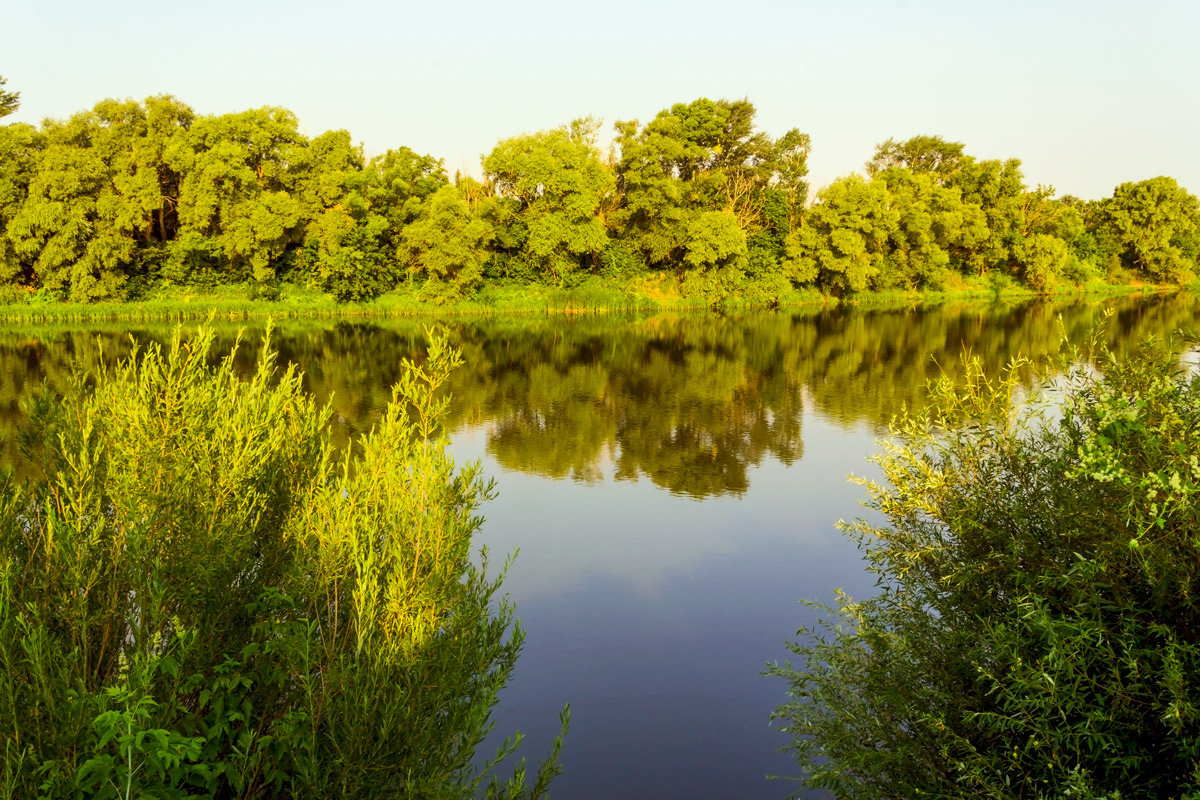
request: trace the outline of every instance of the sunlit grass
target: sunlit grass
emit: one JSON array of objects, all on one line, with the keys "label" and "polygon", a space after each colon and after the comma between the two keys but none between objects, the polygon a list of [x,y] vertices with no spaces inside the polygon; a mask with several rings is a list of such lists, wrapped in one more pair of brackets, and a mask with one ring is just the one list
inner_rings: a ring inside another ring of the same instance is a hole
[{"label": "sunlit grass", "polygon": [[[750,286],[717,300],[684,294],[675,276],[663,273],[612,281],[593,278],[571,287],[530,284],[485,285],[472,296],[449,300],[432,298],[419,287],[403,287],[366,302],[339,302],[316,289],[284,284],[270,297],[253,297],[245,285],[228,285],[203,289],[176,287],[156,290],[151,296],[135,301],[82,303],[43,300],[35,297],[0,302],[0,324],[17,325],[70,324],[80,322],[163,323],[208,319],[233,322],[261,319],[431,317],[524,314],[558,314],[653,313],[661,311],[695,311],[708,309],[747,310],[770,308],[824,308],[843,304],[870,309],[940,306],[947,303],[1012,304],[1027,302],[1040,296],[1094,298],[1128,294],[1176,291],[1180,288],[1147,284],[1115,285],[1098,280],[1079,285],[1063,282],[1042,295],[1014,281],[967,280],[941,289],[892,289],[835,296],[810,288],[793,288],[777,294],[765,294]],[[1200,286],[1185,287],[1194,293]]]}]

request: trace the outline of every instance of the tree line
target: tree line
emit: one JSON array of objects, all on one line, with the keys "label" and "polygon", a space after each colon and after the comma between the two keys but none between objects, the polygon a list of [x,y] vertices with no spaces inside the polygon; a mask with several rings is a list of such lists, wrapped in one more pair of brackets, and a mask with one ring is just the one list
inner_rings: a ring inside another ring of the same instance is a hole
[{"label": "tree line", "polygon": [[[893,289],[951,289],[1016,280],[1042,293],[1062,283],[1187,283],[1195,277],[1200,246],[1200,205],[1191,193],[1165,175],[1118,186],[1110,198],[1087,201],[1026,185],[1019,160],[982,160],[965,153],[963,144],[928,135],[881,143],[862,173],[837,179],[811,197],[806,171],[811,137],[794,128],[776,139],[755,128],[755,108],[749,100],[697,100],[661,110],[650,122],[620,121],[609,153],[598,147],[600,122],[590,117],[550,130],[502,139],[482,160],[482,179],[447,173],[442,160],[401,147],[367,159],[345,129],[305,137],[293,112],[275,106],[206,117],[170,95],[140,101],[107,99],[65,120],[0,125],[0,285],[10,300],[30,295],[78,301],[136,299],[162,287],[246,283],[256,296],[271,296],[283,282],[314,287],[342,301],[365,300],[406,285],[434,302],[472,295],[485,285],[540,283],[568,287],[589,279],[627,287],[668,283],[682,294],[716,300],[733,295],[769,303],[792,289],[812,288],[834,294]],[[20,98],[0,85],[0,116],[13,112]]]}]

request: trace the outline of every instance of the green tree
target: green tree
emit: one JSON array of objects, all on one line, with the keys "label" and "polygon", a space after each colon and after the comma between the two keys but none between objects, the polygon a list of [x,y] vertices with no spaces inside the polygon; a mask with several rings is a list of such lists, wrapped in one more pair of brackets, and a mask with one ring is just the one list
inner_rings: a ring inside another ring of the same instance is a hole
[{"label": "green tree", "polygon": [[775,169],[775,173],[772,179],[772,187],[784,193],[789,223],[788,230],[783,232],[784,237],[793,228],[797,227],[807,202],[810,187],[807,180],[808,168],[808,158],[811,148],[811,137],[793,128],[775,142],[775,150],[772,156]]},{"label": "green tree", "polygon": [[349,186],[353,184],[352,177],[363,170],[365,166],[360,148],[353,145],[349,132],[342,129],[323,133],[305,142],[292,165],[295,175],[293,182],[294,191],[306,208],[306,217],[313,218],[324,210],[340,204],[345,200]]},{"label": "green tree", "polygon": [[317,157],[309,179],[312,188],[301,195],[311,197],[307,205],[314,216],[305,233],[304,265],[320,286],[340,300],[366,300],[394,288],[403,277],[403,265],[397,264],[395,256],[404,228],[416,220],[429,197],[448,184],[441,161],[405,148],[390,150],[363,166],[358,150],[350,146],[349,134],[340,131],[315,138],[310,147]]},{"label": "green tree", "polygon": [[747,260],[747,239],[734,214],[727,211],[709,211],[698,214],[688,225],[686,248],[681,263],[687,267],[682,287],[686,294],[706,296],[714,302],[730,293],[739,281]]},{"label": "green tree", "polygon": [[443,161],[428,155],[420,155],[406,146],[386,151],[383,155],[372,159],[365,173],[362,187],[358,189],[376,212],[385,215],[394,234],[398,235],[401,228],[419,214],[424,201],[448,183]]},{"label": "green tree", "polygon": [[397,257],[411,269],[424,275],[430,283],[430,295],[439,300],[450,297],[459,297],[475,289],[479,285],[487,255],[486,245],[494,238],[491,226],[484,220],[472,215],[469,205],[457,187],[446,185],[430,197],[418,219],[403,230]]},{"label": "green tree", "polygon": [[1019,364],[1000,379],[989,378],[971,361],[964,385],[942,380],[927,411],[903,418],[879,460],[886,484],[867,484],[883,523],[859,522],[846,528],[863,548],[880,585],[877,595],[861,602],[841,595],[824,623],[802,632],[792,649],[802,662],[769,670],[787,679],[791,700],[777,710],[808,784],[841,797],[1191,797],[1200,787],[1200,694],[1191,678],[1200,668],[1197,541],[1200,376],[1153,347],[1122,361],[1102,350],[1096,367],[1082,366],[1045,385],[1050,401],[1022,386]]},{"label": "green tree", "polygon": [[[689,230],[696,230],[696,218],[703,213],[722,211],[733,215],[742,231],[749,236],[773,225],[766,214],[766,192],[772,188],[782,193],[790,222],[794,223],[807,197],[807,161],[810,138],[794,129],[775,141],[752,127],[756,108],[747,100],[734,101],[699,99],[687,104],[680,103],[662,111],[642,129],[636,121],[616,123],[617,141],[621,155],[616,167],[620,204],[610,220],[619,235],[635,242],[649,264],[676,266],[682,261],[688,244]],[[778,245],[788,233],[783,230]]]},{"label": "green tree", "polygon": [[186,176],[181,187],[179,214],[182,231],[215,241],[224,255],[227,279],[267,283],[275,280],[282,256],[301,241],[307,212],[298,190],[298,163],[306,162],[306,143],[299,133],[295,116],[285,109],[265,107],[257,110],[198,119],[189,130],[188,148],[179,154],[175,167]]},{"label": "green tree", "polygon": [[18,253],[14,233],[9,231],[9,226],[27,199],[30,185],[34,179],[45,139],[33,126],[24,124],[0,125],[0,283],[29,286],[34,282],[33,265],[34,255],[27,248],[23,254]]},{"label": "green tree", "polygon": [[1060,238],[1045,234],[1035,234],[1024,238],[1014,249],[1014,259],[1020,266],[1021,276],[1027,284],[1039,292],[1049,289],[1065,271],[1070,255],[1067,244]]},{"label": "green tree", "polygon": [[100,115],[83,112],[64,122],[49,122],[43,127],[46,140],[24,201],[8,225],[8,237],[17,256],[28,265],[32,281],[60,295],[82,300],[119,297],[136,250],[133,232],[146,197],[122,198],[114,183],[114,172],[104,159],[103,150],[94,146],[96,139],[104,139]]},{"label": "green tree", "polygon": [[[166,243],[174,238],[179,227],[176,212],[181,176],[173,164],[185,144],[184,138],[195,116],[190,108],[170,96],[157,96],[139,102],[105,100],[63,122],[47,120],[39,134],[39,157],[34,163],[19,210],[13,213],[7,233],[12,252],[19,256],[22,280],[80,300],[114,298],[126,294],[131,277],[144,283],[162,270]],[[13,168],[29,160],[28,145],[12,154],[18,159]]]},{"label": "green tree", "polygon": [[947,181],[948,185],[959,189],[964,203],[977,205],[985,216],[988,236],[980,241],[974,241],[961,247],[958,253],[965,271],[981,275],[991,270],[1005,274],[1020,271],[1014,262],[1014,250],[1020,243],[1025,225],[1024,212],[1025,189],[1024,180],[1018,159],[980,161],[967,156]]},{"label": "green tree", "polygon": [[1126,266],[1156,281],[1182,283],[1194,277],[1200,248],[1200,201],[1172,178],[1162,176],[1138,182],[1124,183],[1117,187],[1112,197],[1102,204],[1101,218],[1103,226],[1113,240],[1119,257]]},{"label": "green tree", "polygon": [[602,199],[613,187],[613,175],[601,160],[594,140],[599,123],[591,118],[575,120],[570,126],[500,141],[483,162],[483,167],[498,194],[516,201],[527,232],[523,244],[524,256],[539,272],[557,284],[572,278],[583,266],[592,267],[607,241],[607,233],[598,213]]},{"label": "green tree", "polygon": [[964,155],[964,144],[947,141],[938,136],[918,135],[900,143],[891,138],[878,145],[874,157],[866,166],[867,175],[873,176],[891,169],[900,168],[932,176],[938,184],[945,184],[969,157]]},{"label": "green tree", "polygon": [[7,80],[2,76],[0,76],[0,119],[15,112],[19,107],[19,93],[6,91],[3,87],[7,84]]},{"label": "green tree", "polygon": [[[940,264],[949,264],[952,270],[983,275],[988,270],[1021,278],[1038,290],[1045,290],[1055,282],[1066,265],[1066,258],[1048,257],[1050,249],[1059,254],[1059,245],[1051,245],[1044,237],[1060,235],[1053,223],[1065,213],[1065,208],[1051,199],[1054,190],[1042,186],[1032,193],[1026,190],[1019,160],[979,160],[964,153],[964,144],[947,141],[937,136],[922,135],[900,142],[890,139],[878,145],[874,158],[867,165],[867,174],[884,178],[895,193],[898,183],[895,176],[911,173],[941,189],[934,205],[950,212],[938,222],[931,218],[926,233],[919,218],[906,225],[906,238],[915,245],[918,252],[930,250],[923,242],[938,241],[937,251],[930,254]],[[901,270],[900,282],[912,283],[915,264],[903,258],[896,264]],[[962,217],[957,231],[949,230],[958,215]],[[957,191],[958,197],[950,201],[948,190]],[[1025,241],[1034,235],[1043,237],[1036,242]],[[926,190],[925,194],[931,201],[934,195]]]},{"label": "green tree", "polygon": [[788,258],[784,265],[790,277],[798,283],[816,282],[819,286],[837,291],[862,291],[871,287],[884,265],[888,241],[897,229],[900,214],[892,207],[886,183],[879,180],[867,180],[856,174],[833,182],[818,194],[817,201],[807,212],[803,226],[790,234],[787,244]]},{"label": "green tree", "polygon": [[953,263],[953,253],[974,247],[989,236],[985,216],[978,205],[964,203],[957,188],[943,185],[934,173],[892,166],[877,173],[875,177],[887,186],[890,205],[896,217],[896,227],[890,235],[885,260],[878,283],[882,286],[920,287],[941,287],[957,269]]},{"label": "green tree", "polygon": [[368,213],[356,214],[340,205],[323,210],[306,228],[305,255],[309,269],[320,287],[340,301],[368,301],[395,286],[397,276],[388,253],[381,247],[388,234],[386,220],[378,215]]}]

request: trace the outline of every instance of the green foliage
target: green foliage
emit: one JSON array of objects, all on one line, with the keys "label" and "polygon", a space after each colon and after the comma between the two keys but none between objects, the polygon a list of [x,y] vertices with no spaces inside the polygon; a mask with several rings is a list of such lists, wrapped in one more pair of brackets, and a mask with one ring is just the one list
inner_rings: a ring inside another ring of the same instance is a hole
[{"label": "green foliage", "polygon": [[931,408],[903,419],[879,460],[887,484],[867,484],[886,524],[860,522],[847,526],[879,578],[879,593],[863,602],[842,596],[817,628],[802,630],[792,649],[803,663],[769,670],[788,681],[791,700],[776,713],[809,784],[841,797],[1194,797],[1200,790],[1200,699],[1192,677],[1200,667],[1197,530],[1200,489],[1200,374],[1182,368],[1178,356],[1149,348],[1122,360],[1102,350],[1096,367],[1077,366],[1033,396],[1022,389],[1018,364],[996,381],[970,361],[965,383],[939,382]]},{"label": "green foliage", "polygon": [[819,194],[818,203],[807,212],[804,226],[790,234],[788,244],[789,270],[798,279],[816,280],[819,285],[838,291],[863,291],[870,287],[883,266],[886,242],[898,223],[898,214],[891,206],[886,184],[881,181],[868,181],[856,175],[834,181]]},{"label": "green foliage", "polygon": [[645,272],[646,266],[641,254],[637,249],[626,241],[617,239],[609,239],[604,250],[600,255],[600,266],[599,275],[603,278],[616,281],[634,276]]},{"label": "green foliage", "polygon": [[458,188],[446,185],[430,197],[417,221],[406,227],[402,233],[398,257],[412,269],[429,279],[432,292],[438,299],[460,297],[473,291],[480,284],[487,255],[485,247],[494,237],[490,224],[485,220],[472,216],[469,206]]},{"label": "green foliage", "polygon": [[601,161],[594,141],[599,123],[591,118],[574,120],[570,126],[505,140],[499,143],[482,162],[499,195],[517,201],[520,216],[527,232],[523,244],[524,258],[556,285],[572,278],[584,261],[592,261],[605,247],[607,234],[598,213],[602,200],[613,188],[613,176]]},{"label": "green foliage", "polygon": [[430,156],[419,154],[407,147],[400,147],[373,158],[362,176],[350,187],[361,194],[367,206],[377,213],[385,216],[393,236],[399,233],[400,229],[418,215],[424,201],[448,183],[443,162]]},{"label": "green foliage", "polygon": [[688,227],[687,243],[683,262],[693,269],[707,270],[734,267],[745,260],[747,249],[745,233],[740,229],[733,214],[728,211],[703,212],[692,220]]},{"label": "green foliage", "polygon": [[948,185],[959,189],[964,202],[978,207],[985,217],[984,236],[975,238],[961,249],[960,256],[965,266],[976,274],[982,275],[990,270],[1010,271],[1010,262],[1014,257],[1013,248],[1025,231],[1024,203],[1025,197],[1024,179],[1018,159],[980,161],[968,156],[962,161],[958,170],[949,177]]},{"label": "green foliage", "polygon": [[[367,160],[346,130],[333,130],[308,139],[293,112],[275,106],[219,115],[199,115],[177,99],[164,94],[138,101],[108,99],[63,121],[0,126],[0,284],[80,302],[138,300],[164,289],[239,284],[256,297],[285,283],[323,291],[338,303],[368,302],[403,285],[437,304],[472,295],[485,284],[574,288],[599,275],[619,283],[646,271],[703,298],[770,303],[798,287],[837,295],[868,290],[959,290],[990,275],[1010,276],[1039,293],[1061,290],[1063,283],[1154,281],[1181,284],[1193,277],[1200,252],[1200,216],[1195,198],[1166,177],[1123,186],[1102,204],[1053,198],[1050,187],[1026,188],[1018,160],[980,160],[965,154],[962,144],[927,135],[881,143],[866,170],[869,179],[846,178],[829,185],[807,210],[810,137],[793,128],[775,139],[755,129],[755,106],[748,100],[695,100],[662,110],[647,124],[617,122],[613,153],[603,157],[597,148],[598,121],[588,116],[561,128],[501,140],[483,160],[484,180],[455,175],[459,196],[452,211],[444,162],[402,146]],[[746,247],[740,254],[714,244],[730,238],[713,227],[716,218],[733,220]]]},{"label": "green foliage", "polygon": [[949,142],[938,136],[920,135],[903,142],[889,139],[878,145],[874,157],[866,166],[867,175],[873,176],[891,169],[900,168],[919,174],[929,175],[939,184],[944,184],[968,157],[964,155],[964,144],[956,142]]},{"label": "green foliage", "polygon": [[1125,264],[1153,280],[1184,284],[1195,276],[1200,246],[1200,201],[1170,178],[1161,176],[1136,183],[1124,183],[1117,187],[1112,198],[1104,202],[1102,209],[1102,223],[1111,233],[1118,255]]},{"label": "green foliage", "polygon": [[[730,213],[745,236],[781,222],[780,215],[763,213],[767,191],[779,192],[788,226],[797,222],[807,196],[807,160],[810,148],[810,137],[793,129],[776,141],[753,128],[755,108],[748,100],[735,101],[699,99],[689,104],[680,103],[662,111],[640,131],[636,122],[616,123],[621,156],[616,168],[620,204],[612,216],[612,224],[641,249],[648,264],[676,265],[685,261],[693,232],[711,227],[697,219],[705,213]],[[779,238],[788,235],[786,225]]]},{"label": "green foliage", "polygon": [[163,798],[184,798],[190,796],[185,787],[193,777],[202,781],[209,772],[204,765],[197,764],[204,746],[204,737],[185,737],[176,732],[148,727],[157,703],[146,697],[132,699],[127,689],[107,689],[107,697],[119,708],[102,712],[93,723],[98,735],[97,753],[80,766],[75,779],[75,787],[88,797],[97,800],[123,800],[151,795]]},{"label": "green foliage", "polygon": [[835,182],[822,193],[800,229],[794,229],[784,245],[783,271],[796,283],[813,282],[828,290],[952,288],[972,274],[1006,281],[1011,275],[1040,294],[1053,290],[1065,279],[1081,285],[1098,277],[1103,248],[1073,197],[1055,201],[1051,186],[1026,190],[1018,161],[980,161],[963,153],[961,144],[921,135],[905,142],[884,141],[866,170],[873,180],[867,183],[854,176]]},{"label": "green foliage", "polygon": [[[440,425],[448,400],[439,390],[460,357],[434,336],[423,364],[407,362],[375,429],[338,453],[332,445],[328,409],[317,410],[294,369],[277,370],[268,344],[246,378],[239,373],[235,351],[214,366],[211,331],[184,344],[177,333],[172,343],[72,377],[62,396],[37,399],[25,444],[34,472],[26,485],[0,485],[0,736],[4,743],[0,795],[18,797],[384,798],[473,796],[496,761],[481,769],[472,760],[521,647],[522,634],[485,563],[471,557],[477,505],[492,492],[474,464],[459,470],[449,458]],[[558,768],[553,757],[535,775],[534,797]],[[526,796],[522,777],[506,796]]]},{"label": "green foliage", "polygon": [[[349,134],[339,133],[331,142],[331,152],[341,165],[337,182],[324,178],[324,191],[312,205],[315,215],[306,232],[304,263],[317,284],[340,302],[370,300],[394,288],[402,278],[406,264],[397,260],[397,250],[407,226],[413,225],[431,196],[448,185],[441,161],[401,148],[375,158],[363,170],[358,152],[349,147]],[[322,143],[320,138],[312,143],[315,149]],[[325,175],[324,170],[316,170],[315,176]]]},{"label": "green foliage", "polygon": [[[795,227],[798,223],[808,199],[809,185],[807,181],[808,165],[808,158],[811,148],[811,137],[793,128],[775,141],[773,157],[775,174],[771,182],[772,188],[784,195],[786,201],[788,228]],[[766,213],[773,226],[780,227],[778,223],[767,209]]]},{"label": "green foliage", "polygon": [[220,242],[213,238],[205,236],[194,231],[187,231],[172,243],[167,260],[160,268],[160,275],[164,280],[178,285],[197,286],[209,286],[216,283],[222,272],[222,258],[223,252]]},{"label": "green foliage", "polygon": [[0,119],[15,112],[19,107],[19,92],[9,92],[3,89],[7,82],[3,76],[0,76]]},{"label": "green foliage", "polygon": [[305,256],[310,264],[314,264],[316,283],[340,302],[369,300],[394,287],[397,277],[390,258],[381,246],[387,239],[386,220],[378,215],[368,214],[357,220],[340,206],[324,210],[308,227]]},{"label": "green foliage", "polygon": [[221,244],[231,277],[265,283],[275,277],[275,264],[288,247],[299,242],[306,209],[296,190],[298,164],[304,161],[304,144],[294,115],[283,108],[269,108],[198,119],[189,131],[187,144],[178,157],[179,168],[185,176],[181,186],[178,212],[183,230],[214,238]]},{"label": "green foliage", "polygon": [[1044,291],[1053,286],[1059,276],[1065,274],[1069,256],[1067,244],[1060,238],[1046,234],[1036,234],[1020,242],[1015,250],[1015,255],[1021,266],[1026,283],[1036,290]]},{"label": "green foliage", "polygon": [[32,261],[37,257],[27,249],[23,253],[18,251],[11,223],[28,197],[29,186],[35,177],[45,137],[30,125],[11,124],[0,126],[0,282],[11,285],[29,285],[32,278]]},{"label": "green foliage", "polygon": [[889,168],[876,176],[887,185],[892,210],[896,216],[896,227],[890,234],[885,267],[880,277],[881,284],[899,287],[938,287],[946,282],[949,273],[953,270],[952,253],[973,247],[989,235],[984,216],[978,205],[963,203],[959,189],[941,185],[936,174],[899,168]]},{"label": "green foliage", "polygon": [[64,122],[47,121],[43,126],[40,156],[20,207],[8,227],[8,237],[20,261],[24,280],[62,290],[74,300],[114,299],[123,295],[126,280],[147,262],[139,258],[138,247],[158,247],[176,235],[175,208],[179,192],[179,175],[172,164],[193,116],[190,108],[167,96],[148,98],[144,104],[106,100]]}]

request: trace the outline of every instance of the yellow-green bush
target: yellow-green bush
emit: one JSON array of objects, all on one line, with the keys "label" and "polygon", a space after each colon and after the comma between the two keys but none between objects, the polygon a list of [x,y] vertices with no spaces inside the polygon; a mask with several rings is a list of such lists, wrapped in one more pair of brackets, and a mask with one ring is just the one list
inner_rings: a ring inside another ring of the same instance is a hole
[{"label": "yellow-green bush", "polygon": [[231,354],[212,367],[210,331],[75,378],[63,396],[36,399],[25,443],[35,476],[0,488],[0,797],[414,798],[471,797],[490,779],[488,794],[537,797],[558,767],[551,756],[527,788],[522,770],[502,787],[473,758],[521,647],[522,635],[493,578],[471,558],[477,506],[492,491],[475,466],[456,468],[437,426],[446,401],[434,395],[459,356],[435,336],[423,365],[409,363],[377,428],[341,453],[331,447],[327,411],[316,408],[293,369],[279,370],[267,342],[252,376],[238,376]]}]

